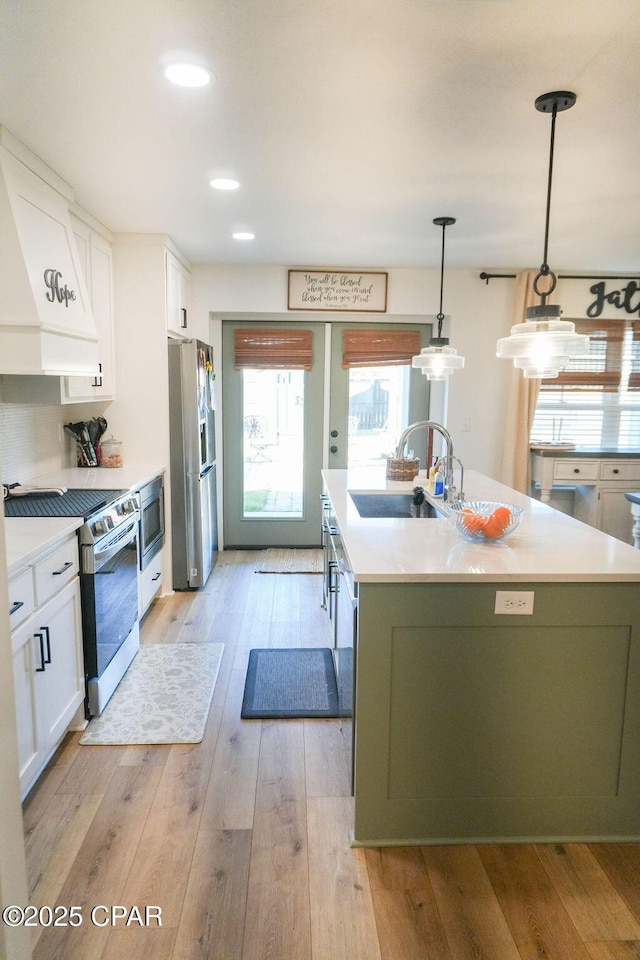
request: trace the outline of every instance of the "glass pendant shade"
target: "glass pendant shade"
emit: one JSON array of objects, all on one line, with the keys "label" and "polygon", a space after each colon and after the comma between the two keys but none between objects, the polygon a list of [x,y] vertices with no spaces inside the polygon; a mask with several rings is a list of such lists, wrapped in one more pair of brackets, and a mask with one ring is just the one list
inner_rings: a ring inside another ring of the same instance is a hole
[{"label": "glass pendant shade", "polygon": [[[498,358],[512,359],[516,368],[522,370],[525,378],[555,378],[568,364],[572,357],[582,356],[589,351],[589,337],[575,333],[575,325],[570,321],[562,321],[560,305],[547,304],[547,299],[556,287],[557,277],[549,267],[547,260],[556,116],[560,112],[570,109],[576,103],[576,95],[566,90],[542,95],[535,100],[536,109],[552,116],[551,129],[543,260],[539,271],[533,281],[533,292],[542,299],[540,305],[527,308],[525,312],[526,321],[512,326],[509,337],[498,339],[496,354]],[[540,289],[541,282],[546,283],[546,289]]]},{"label": "glass pendant shade", "polygon": [[575,324],[570,321],[564,321],[555,316],[544,319],[530,319],[512,326],[509,337],[498,339],[496,354],[500,358],[513,359],[515,367],[522,370],[525,377],[551,378],[557,376],[560,370],[564,369],[572,358],[586,354],[589,349],[589,337],[575,333]]},{"label": "glass pendant shade", "polygon": [[445,345],[431,345],[420,350],[420,354],[412,358],[412,367],[420,370],[429,380],[444,381],[455,371],[464,367],[465,358],[458,355],[456,349]]},{"label": "glass pendant shade", "polygon": [[464,357],[457,355],[457,351],[448,345],[449,341],[447,337],[442,337],[442,326],[444,319],[444,315],[442,311],[443,304],[445,233],[446,227],[455,224],[455,218],[449,217],[438,217],[433,220],[434,225],[442,227],[441,267],[440,278],[440,308],[436,318],[438,322],[437,336],[431,338],[428,347],[422,348],[419,355],[412,357],[412,367],[420,370],[431,381],[445,381],[454,371],[464,367]]}]

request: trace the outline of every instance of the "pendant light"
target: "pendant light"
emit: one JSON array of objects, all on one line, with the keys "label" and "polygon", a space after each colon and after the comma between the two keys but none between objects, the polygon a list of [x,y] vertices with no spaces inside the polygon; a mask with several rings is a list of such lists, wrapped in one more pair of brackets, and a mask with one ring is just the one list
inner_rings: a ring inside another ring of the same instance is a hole
[{"label": "pendant light", "polygon": [[[497,357],[512,359],[516,368],[521,369],[526,378],[554,378],[567,365],[572,357],[585,355],[589,348],[589,337],[575,333],[575,324],[560,319],[562,311],[560,305],[547,304],[547,299],[556,287],[557,277],[549,267],[547,259],[556,117],[559,112],[569,109],[576,103],[576,96],[573,92],[561,91],[542,95],[536,99],[535,106],[538,111],[552,114],[543,261],[533,283],[533,289],[541,301],[540,305],[526,308],[526,321],[513,325],[509,337],[499,339],[497,345]],[[541,289],[541,281],[546,281],[546,289]]]},{"label": "pendant light", "polygon": [[443,303],[443,290],[445,243],[445,233],[446,227],[454,224],[457,219],[450,217],[438,217],[433,220],[434,225],[442,226],[442,242],[440,292],[440,308],[436,318],[438,322],[437,336],[430,339],[428,347],[422,349],[419,355],[412,357],[412,367],[420,369],[429,380],[444,381],[453,371],[464,367],[464,357],[457,355],[457,351],[448,345],[450,340],[442,336],[442,324],[445,316],[442,311]]}]

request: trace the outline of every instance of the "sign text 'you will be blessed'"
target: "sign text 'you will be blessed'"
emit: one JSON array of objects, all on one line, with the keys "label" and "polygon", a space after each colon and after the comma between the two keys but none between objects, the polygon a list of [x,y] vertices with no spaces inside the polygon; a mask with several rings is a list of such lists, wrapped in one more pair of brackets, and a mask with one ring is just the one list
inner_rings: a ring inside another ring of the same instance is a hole
[{"label": "sign text 'you will be blessed'", "polygon": [[387,272],[368,273],[355,271],[320,271],[288,270],[288,309],[299,310],[385,312],[387,303]]}]

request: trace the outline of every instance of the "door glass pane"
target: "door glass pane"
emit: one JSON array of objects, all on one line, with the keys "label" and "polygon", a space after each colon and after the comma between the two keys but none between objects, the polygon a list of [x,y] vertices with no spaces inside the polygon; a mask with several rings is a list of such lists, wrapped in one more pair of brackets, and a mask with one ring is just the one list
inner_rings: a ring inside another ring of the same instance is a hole
[{"label": "door glass pane", "polygon": [[245,370],[243,377],[243,518],[301,518],[303,514],[303,481],[305,372],[301,370]]},{"label": "door glass pane", "polygon": [[348,467],[379,466],[394,451],[399,438],[408,421],[410,377],[411,367],[407,365],[353,368],[349,369],[348,463]]}]

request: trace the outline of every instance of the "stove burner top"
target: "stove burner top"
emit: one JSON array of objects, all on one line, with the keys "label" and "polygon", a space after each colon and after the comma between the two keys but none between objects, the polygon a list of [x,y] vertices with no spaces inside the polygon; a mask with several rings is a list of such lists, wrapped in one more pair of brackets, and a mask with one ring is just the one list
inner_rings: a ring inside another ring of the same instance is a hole
[{"label": "stove burner top", "polygon": [[85,520],[94,513],[118,497],[122,496],[125,491],[119,490],[94,490],[72,489],[62,495],[54,494],[31,494],[20,497],[10,497],[4,501],[4,508],[5,516],[13,518],[52,517],[81,517]]}]

